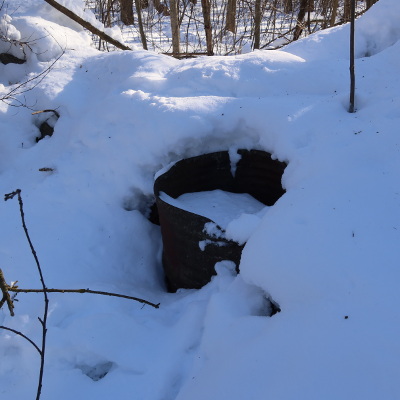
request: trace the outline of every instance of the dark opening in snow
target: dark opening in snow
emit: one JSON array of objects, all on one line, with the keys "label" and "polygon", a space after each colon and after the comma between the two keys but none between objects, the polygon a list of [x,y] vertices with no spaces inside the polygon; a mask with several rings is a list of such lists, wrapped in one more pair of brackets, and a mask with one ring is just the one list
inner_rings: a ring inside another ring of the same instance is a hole
[{"label": "dark opening in snow", "polygon": [[281,182],[282,175],[287,164],[273,159],[269,153],[258,150],[238,150],[238,154],[230,157],[229,151],[217,152],[181,160],[156,179],[154,187],[163,243],[163,265],[169,291],[175,291],[179,288],[199,288],[207,284],[215,273],[214,267],[216,263],[222,260],[232,260],[238,268],[244,243],[240,244],[226,237],[224,230],[209,218],[183,209],[165,201],[164,193],[174,199],[186,193],[201,192],[220,190],[232,193],[247,193],[266,206],[272,206],[284,193]]}]

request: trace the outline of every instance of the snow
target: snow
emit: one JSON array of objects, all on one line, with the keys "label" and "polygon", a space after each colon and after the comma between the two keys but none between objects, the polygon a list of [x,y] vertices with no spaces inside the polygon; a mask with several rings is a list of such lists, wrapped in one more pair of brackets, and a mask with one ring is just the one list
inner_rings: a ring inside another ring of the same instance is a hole
[{"label": "snow", "polygon": [[[65,52],[49,74],[29,91],[16,97],[33,109],[0,104],[0,193],[5,194],[21,188],[27,225],[49,288],[87,288],[141,297],[161,305],[158,310],[129,300],[85,294],[51,294],[45,369],[42,399],[98,398],[162,400],[231,399],[328,400],[365,399],[397,400],[400,396],[399,368],[400,300],[398,263],[400,232],[400,144],[398,128],[400,121],[400,55],[399,4],[397,0],[380,0],[356,24],[357,113],[348,114],[348,25],[327,30],[276,51],[258,51],[239,56],[200,58],[181,61],[146,51],[101,53],[91,48],[88,34],[37,0],[30,0],[2,20],[15,38],[35,38],[26,64],[0,66],[0,97],[13,88],[15,83],[35,76]],[[217,275],[203,289],[167,293],[162,272],[160,230],[145,217],[153,198],[154,175],[175,161],[208,152],[241,148],[270,151],[274,158],[288,163],[282,181],[286,193],[262,216],[252,230],[243,251],[239,276],[228,261],[216,265]],[[39,364],[38,354],[30,343],[4,329],[0,333],[0,398],[26,399],[35,396]],[[15,199],[0,204],[0,265],[8,282],[17,281],[20,288],[40,288],[37,271],[21,226],[18,204]],[[0,312],[0,324],[20,331],[40,344],[43,301],[41,294],[18,294],[14,318],[3,308]],[[32,111],[56,108],[60,115],[52,136],[35,143],[44,115]],[[281,312],[269,318],[269,297],[281,307]],[[53,33],[40,40],[46,30]]]},{"label": "snow", "polygon": [[[173,206],[195,214],[204,216],[215,222],[218,226],[224,230],[223,237],[234,240],[243,245],[259,224],[263,215],[265,214],[269,207],[266,206],[247,193],[233,193],[221,190],[213,190],[200,192],[186,193],[180,196],[175,199],[164,192],[160,192],[160,199]],[[205,227],[206,231],[209,228]]]}]

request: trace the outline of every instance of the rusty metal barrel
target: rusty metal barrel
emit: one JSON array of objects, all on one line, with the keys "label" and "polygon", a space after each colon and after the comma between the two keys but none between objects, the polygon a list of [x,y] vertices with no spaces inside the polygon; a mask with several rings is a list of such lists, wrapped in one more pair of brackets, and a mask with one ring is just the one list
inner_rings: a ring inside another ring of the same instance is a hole
[{"label": "rusty metal barrel", "polygon": [[[214,222],[203,216],[181,209],[164,201],[159,196],[163,192],[175,199],[186,193],[210,191],[218,189],[234,193],[247,193],[267,206],[272,206],[284,193],[281,182],[283,172],[287,164],[271,158],[271,154],[260,150],[238,150],[239,160],[232,169],[231,159],[228,151],[215,152],[185,159],[177,162],[166,172],[161,175],[155,180],[154,189],[158,211],[163,244],[163,254],[162,261],[167,283],[169,290],[173,292],[180,288],[200,288],[209,282],[215,271],[214,267],[217,262],[224,260],[233,261],[239,269],[242,250],[244,246],[233,241],[212,235],[205,230],[205,224]],[[208,244],[203,248],[200,243]]]}]

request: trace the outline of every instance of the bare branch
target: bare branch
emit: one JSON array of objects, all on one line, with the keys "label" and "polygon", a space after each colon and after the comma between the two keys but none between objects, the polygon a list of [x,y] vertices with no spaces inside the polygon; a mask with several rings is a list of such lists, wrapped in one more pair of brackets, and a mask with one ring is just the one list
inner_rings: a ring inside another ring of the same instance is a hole
[{"label": "bare branch", "polygon": [[83,19],[67,8],[60,4],[54,0],[43,0],[47,3],[56,9],[88,30],[102,39],[118,48],[122,50],[132,50],[128,47],[117,40],[108,35],[102,31],[101,31],[88,22]]},{"label": "bare branch", "polygon": [[45,303],[43,315],[43,319],[41,320],[42,330],[42,339],[41,350],[40,354],[41,358],[39,374],[38,385],[36,400],[40,400],[43,378],[44,371],[45,353],[46,346],[47,324],[48,310],[49,302],[46,289],[47,289],[44,280],[40,263],[33,245],[26,225],[24,212],[23,207],[23,203],[21,195],[21,191],[22,190],[18,189],[13,192],[5,195],[5,201],[12,199],[17,196],[19,204],[20,212],[21,219],[23,228],[33,256],[35,260],[43,290],[44,296],[44,303]]},{"label": "bare branch", "polygon": [[3,273],[1,269],[0,270],[0,288],[3,294],[3,298],[0,302],[0,308],[4,305],[5,301],[7,303],[9,311],[11,316],[14,316],[14,305],[12,300],[8,292],[9,287],[5,281]]},{"label": "bare branch", "polygon": [[[109,296],[123,298],[136,301],[145,304],[149,305],[155,308],[159,308],[160,303],[156,304],[140,298],[125,295],[109,292],[92,290],[88,289],[52,289],[46,288],[46,293],[82,293],[104,295]],[[45,291],[42,289],[25,289],[10,287],[8,287],[8,291],[18,293],[42,293]]]},{"label": "bare branch", "polygon": [[38,346],[28,337],[22,333],[18,331],[11,328],[6,327],[4,326],[0,326],[0,330],[1,329],[5,330],[10,331],[22,337],[34,346],[37,351],[38,351],[41,356],[42,354],[42,353]]},{"label": "bare branch", "polygon": [[26,106],[26,104],[19,101],[16,97],[31,90],[42,82],[44,78],[48,75],[54,66],[58,61],[65,53],[64,49],[59,56],[50,64],[51,65],[37,75],[23,82],[4,95],[3,97],[0,97],[0,101],[2,101],[11,106],[11,101],[17,101],[19,104],[19,106]]},{"label": "bare branch", "polygon": [[36,115],[38,114],[50,112],[54,113],[54,114],[58,119],[60,116],[60,115],[58,111],[56,110],[50,109],[46,109],[44,110],[36,111],[32,113],[32,115]]}]

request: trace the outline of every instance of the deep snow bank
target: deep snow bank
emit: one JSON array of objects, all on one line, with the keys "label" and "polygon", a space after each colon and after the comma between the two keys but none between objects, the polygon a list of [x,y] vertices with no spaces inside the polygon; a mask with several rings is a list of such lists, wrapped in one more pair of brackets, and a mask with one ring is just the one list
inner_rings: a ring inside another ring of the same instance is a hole
[{"label": "deep snow bank", "polygon": [[[27,221],[49,286],[86,287],[142,296],[163,305],[157,310],[116,299],[52,295],[48,350],[43,398],[95,398],[192,399],[299,399],[398,399],[400,392],[397,376],[400,356],[397,344],[400,316],[394,305],[399,304],[397,267],[399,231],[399,144],[397,130],[400,122],[398,28],[395,16],[397,1],[381,0],[358,23],[359,55],[374,54],[357,60],[357,114],[348,114],[347,26],[326,31],[287,47],[283,52],[260,52],[229,58],[218,57],[181,61],[143,51],[100,54],[88,46],[88,36],[65,21],[50,21],[36,1],[9,21],[19,33],[53,31],[53,35],[37,42],[36,49],[51,49],[43,55],[32,54],[15,79],[42,71],[60,52],[53,38],[67,38],[68,48],[51,73],[22,99],[37,109],[55,108],[61,112],[53,136],[36,143],[39,119],[30,110],[2,105],[0,117],[0,188],[3,194],[20,187],[23,191]],[[238,148],[260,148],[289,163],[282,180],[287,192],[268,212],[244,249],[240,276],[236,277],[229,264],[218,265],[218,276],[202,290],[166,294],[161,269],[159,231],[143,216],[151,199],[155,171],[178,159],[206,152]],[[35,389],[37,355],[27,342],[2,331],[0,342],[0,384],[4,397],[29,398]],[[38,286],[37,276],[19,224],[17,205],[8,201],[0,207],[1,230],[0,263],[8,280],[19,280],[20,287]],[[35,318],[43,311],[41,298],[21,294],[14,319],[1,310],[0,322],[40,340],[40,329]],[[267,295],[280,304],[283,312],[267,319]],[[1,67],[2,91],[7,91],[14,70]],[[89,375],[106,367],[110,371],[104,378],[94,382]],[[384,27],[373,36],[367,25]],[[52,172],[38,171],[44,167],[53,168]]]}]

